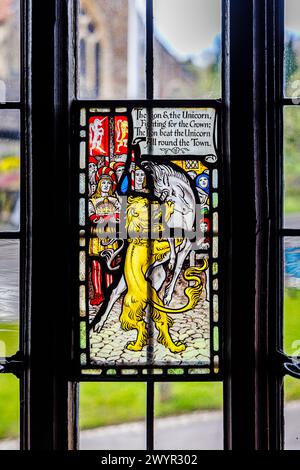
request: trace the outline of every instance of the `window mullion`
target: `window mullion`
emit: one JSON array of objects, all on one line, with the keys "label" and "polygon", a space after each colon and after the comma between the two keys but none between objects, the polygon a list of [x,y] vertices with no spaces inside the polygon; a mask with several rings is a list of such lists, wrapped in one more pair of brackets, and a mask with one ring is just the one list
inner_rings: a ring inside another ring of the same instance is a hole
[{"label": "window mullion", "polygon": [[[42,3],[38,0],[32,0],[31,20],[32,30],[32,96],[31,100],[32,118],[32,244],[31,308],[29,322],[30,330],[26,333],[30,340],[29,368],[25,394],[28,411],[28,419],[29,438],[25,448],[43,450],[64,450],[76,448],[76,387],[71,382],[70,358],[72,325],[70,303],[72,295],[70,288],[70,244],[72,240],[70,221],[70,173],[69,169],[70,161],[69,110],[73,92],[73,61],[69,49],[73,41],[73,0],[58,1]],[[47,18],[46,22],[41,22],[42,17]]]},{"label": "window mullion", "polygon": [[[153,0],[147,0],[146,7],[146,78],[146,99],[153,100],[154,94],[154,67],[153,44],[154,37],[153,36]],[[154,449],[154,416],[155,412],[154,407],[154,399],[155,383],[151,380],[147,380],[146,397],[146,446],[149,451]],[[149,121],[151,124],[151,116]]]},{"label": "window mullion", "polygon": [[228,115],[227,154],[228,161],[226,183],[231,193],[231,200],[227,200],[227,211],[231,207],[230,227],[231,235],[231,251],[227,261],[229,266],[227,292],[229,297],[227,306],[228,310],[225,321],[226,363],[224,388],[225,398],[225,447],[231,449],[255,449],[255,443],[255,291],[256,227],[254,161],[254,117],[253,113],[254,87],[253,64],[253,42],[254,20],[253,2],[243,2],[232,0],[225,3],[229,26],[228,37],[229,44],[224,46],[229,52],[229,60],[226,64],[225,75],[231,79],[226,81],[225,100]]},{"label": "window mullion", "polygon": [[280,193],[277,181],[280,156],[280,114],[277,106],[280,95],[281,56],[280,49],[281,24],[279,20],[283,2],[255,1],[251,3],[232,0],[226,2],[229,27],[229,57],[225,73],[230,77],[230,83],[226,82],[226,103],[228,108],[229,142],[227,142],[229,167],[227,184],[231,186],[231,245],[229,283],[230,296],[226,321],[227,359],[227,373],[225,377],[225,431],[227,448],[264,450],[280,448],[282,437],[282,401],[280,387],[281,381],[276,364],[276,352],[281,336],[278,298],[274,293],[279,291],[280,252],[278,246],[278,213]]},{"label": "window mullion", "polygon": [[146,98],[152,101],[154,94],[154,68],[153,45],[153,0],[147,0],[146,7]]}]

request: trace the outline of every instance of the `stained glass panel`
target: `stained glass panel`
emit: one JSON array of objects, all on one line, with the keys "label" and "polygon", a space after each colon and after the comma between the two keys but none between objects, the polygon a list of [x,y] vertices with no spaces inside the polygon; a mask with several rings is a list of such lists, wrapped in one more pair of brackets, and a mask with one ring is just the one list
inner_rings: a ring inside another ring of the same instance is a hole
[{"label": "stained glass panel", "polygon": [[[81,365],[84,373],[105,375],[115,370],[125,376],[153,373],[220,373],[220,326],[218,288],[219,226],[217,185],[220,158],[217,131],[218,110],[213,107],[162,107],[136,106],[133,101],[125,106],[94,105],[85,109],[85,126],[79,125],[79,150],[84,147],[86,163],[79,165],[79,227],[80,333]],[[85,199],[81,196],[85,181]]]}]

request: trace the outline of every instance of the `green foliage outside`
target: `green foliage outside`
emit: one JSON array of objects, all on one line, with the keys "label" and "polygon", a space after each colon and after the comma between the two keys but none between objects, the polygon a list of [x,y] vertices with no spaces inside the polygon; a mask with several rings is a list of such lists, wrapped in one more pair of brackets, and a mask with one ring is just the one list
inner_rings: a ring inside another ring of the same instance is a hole
[{"label": "green foliage outside", "polygon": [[[130,421],[145,419],[146,401],[146,388],[144,383],[121,384],[117,383],[106,383],[102,384],[88,383],[81,384],[80,405],[81,412],[80,417],[80,424],[82,429]],[[156,417],[167,416],[191,412],[199,410],[220,409],[222,405],[222,385],[218,383],[173,383],[167,385],[168,390],[164,392],[165,398],[162,397],[162,389],[166,384],[156,384],[155,392],[156,402],[155,410],[156,412]]]},{"label": "green foliage outside", "polygon": [[[284,181],[285,189],[284,206],[286,214],[300,212],[300,131],[300,109],[297,107],[286,107],[284,113]],[[285,47],[285,95],[299,100],[300,94],[300,40],[291,34],[286,42]]]},{"label": "green foliage outside", "polygon": [[6,375],[2,374],[4,375],[0,375],[0,439],[5,438],[17,436],[19,433],[19,399],[18,380],[14,376],[10,375]]},{"label": "green foliage outside", "polygon": [[[300,356],[300,289],[290,288],[285,290],[284,305],[284,348],[285,352],[289,355],[295,355]],[[300,394],[299,397],[300,400]]]},{"label": "green foliage outside", "polygon": [[[19,391],[18,387],[19,381],[14,376],[5,374],[0,374],[0,438],[9,437],[17,435],[19,431]],[[9,356],[15,354],[18,349],[18,327],[14,324],[6,324],[0,323],[0,357],[4,355]]]},{"label": "green foliage outside", "polygon": [[14,355],[18,350],[18,344],[19,332],[18,325],[11,323],[0,323],[0,357],[8,357]]},{"label": "green foliage outside", "polygon": [[286,107],[284,114],[284,178],[284,200],[285,212],[286,214],[300,212],[300,131],[299,133],[300,125],[300,109],[297,107]]}]

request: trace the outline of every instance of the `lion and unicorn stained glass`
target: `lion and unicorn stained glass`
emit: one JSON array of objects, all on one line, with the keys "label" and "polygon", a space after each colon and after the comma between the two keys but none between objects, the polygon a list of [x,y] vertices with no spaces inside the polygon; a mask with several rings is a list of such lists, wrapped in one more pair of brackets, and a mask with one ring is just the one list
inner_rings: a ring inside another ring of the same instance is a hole
[{"label": "lion and unicorn stained glass", "polygon": [[80,326],[81,368],[87,370],[120,367],[184,367],[204,373],[218,370],[219,352],[218,271],[218,182],[217,113],[215,108],[148,108],[128,106],[124,108],[81,108],[80,113],[80,199],[79,230],[80,238]]}]

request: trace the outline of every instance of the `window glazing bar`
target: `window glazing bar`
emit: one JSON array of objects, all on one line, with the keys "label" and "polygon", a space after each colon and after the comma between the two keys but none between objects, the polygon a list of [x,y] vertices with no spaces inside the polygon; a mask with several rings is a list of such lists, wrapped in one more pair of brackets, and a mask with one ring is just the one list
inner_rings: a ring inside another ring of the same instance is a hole
[{"label": "window glazing bar", "polygon": [[282,104],[285,106],[299,106],[300,104],[300,97],[297,97],[293,98],[285,98],[282,100]]},{"label": "window glazing bar", "polygon": [[6,102],[0,103],[0,109],[14,109],[18,110],[22,108],[22,103],[18,101],[19,102]]},{"label": "window glazing bar", "polygon": [[[154,68],[153,45],[153,0],[147,0],[146,3],[146,100],[153,100],[154,92]],[[146,446],[148,451],[154,450],[154,391],[155,385],[152,380],[148,380],[146,386]]]},{"label": "window glazing bar", "polygon": [[279,233],[282,237],[290,236],[299,237],[300,235],[300,229],[294,229],[284,228],[280,230]]},{"label": "window glazing bar", "polygon": [[0,240],[3,239],[10,239],[17,240],[21,238],[21,233],[18,231],[14,232],[0,232]]},{"label": "window glazing bar", "polygon": [[152,100],[154,95],[154,68],[153,45],[153,0],[147,0],[146,3],[146,97],[148,100]]}]

